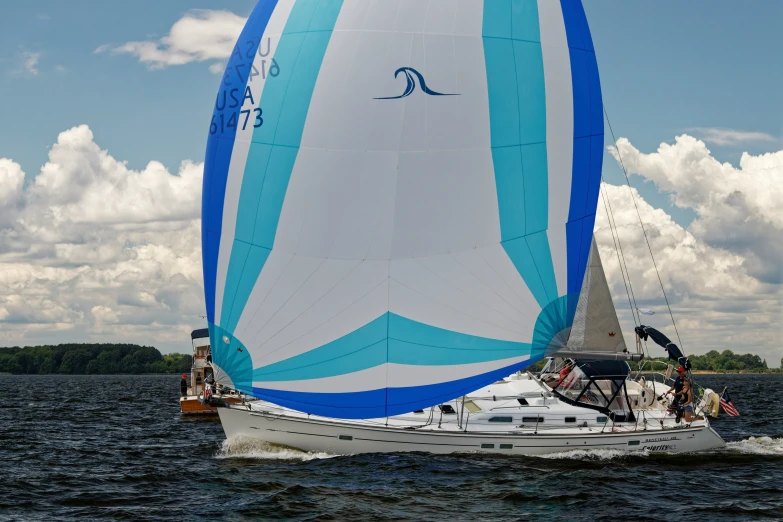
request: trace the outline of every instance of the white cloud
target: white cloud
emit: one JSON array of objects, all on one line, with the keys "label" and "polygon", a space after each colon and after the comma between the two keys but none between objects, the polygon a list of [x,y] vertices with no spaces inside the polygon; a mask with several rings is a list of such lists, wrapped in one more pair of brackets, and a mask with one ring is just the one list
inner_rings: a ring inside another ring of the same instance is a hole
[{"label": "white cloud", "polygon": [[0,232],[3,226],[11,222],[18,212],[21,201],[24,178],[24,173],[20,165],[6,158],[0,158]]},{"label": "white cloud", "polygon": [[[247,19],[227,11],[203,10],[193,10],[174,23],[167,35],[157,40],[133,41],[117,46],[105,45],[96,49],[96,53],[109,51],[113,54],[132,54],[151,69],[160,69],[170,66],[213,60],[224,60],[228,58]],[[222,64],[211,64],[210,69],[213,73],[216,66],[222,68]]]},{"label": "white cloud", "polygon": [[24,178],[24,174],[20,165],[6,158],[0,158],[0,207],[5,206],[16,201],[21,195],[21,191]]},{"label": "white cloud", "polygon": [[[0,159],[0,345],[21,345],[73,341],[120,341],[154,345],[166,350],[188,351],[188,331],[204,325],[199,216],[202,165],[184,160],[175,174],[154,160],[141,170],[133,170],[98,146],[88,126],[78,126],[61,133],[49,153],[49,160],[24,187],[24,171],[11,159]],[[627,139],[617,141],[626,166],[671,194],[676,205],[693,209],[698,218],[685,228],[635,194],[687,353],[703,353],[711,349],[757,352],[773,365],[780,361],[780,351],[781,287],[774,279],[774,249],[779,247],[783,217],[774,207],[783,197],[775,181],[783,176],[783,151],[755,156],[744,154],[738,167],[717,162],[701,141],[684,135],[648,154],[636,150]],[[615,214],[638,305],[657,310],[644,320],[674,337],[628,187],[605,186]],[[625,292],[601,200],[595,231],[625,333],[634,338]]]},{"label": "white cloud", "polygon": [[28,51],[21,48],[15,60],[16,64],[15,68],[8,73],[13,76],[36,76],[40,73],[38,67],[42,53],[38,52]]},{"label": "white cloud", "polygon": [[735,145],[758,142],[775,142],[776,138],[766,133],[761,132],[747,131],[716,127],[709,128],[695,127],[686,130],[693,133],[707,143],[713,143],[720,146]]},{"label": "white cloud", "polygon": [[[780,320],[783,315],[781,276],[783,217],[775,207],[783,195],[776,181],[783,177],[783,151],[755,156],[743,154],[739,168],[715,160],[702,142],[684,134],[676,138],[674,145],[662,144],[655,153],[646,154],[639,151],[626,139],[619,139],[617,145],[626,168],[656,184],[660,190],[670,193],[675,205],[693,209],[698,217],[685,229],[663,210],[654,208],[633,191],[687,353],[703,353],[711,349],[758,353],[775,367],[780,359]],[[613,209],[638,306],[655,308],[657,315],[643,319],[661,328],[671,337],[675,337],[657,278],[628,188],[604,185]],[[616,301],[617,308],[630,335],[631,315],[603,205],[600,199],[596,234]]]},{"label": "white cloud", "polygon": [[72,341],[128,341],[187,351],[189,330],[202,325],[203,308],[199,217],[202,165],[185,160],[177,173],[170,173],[160,162],[151,161],[143,170],[132,170],[97,145],[89,128],[83,125],[62,132],[49,153],[49,160],[23,189],[24,172],[18,164],[6,158],[0,160],[0,345],[29,344]]},{"label": "white cloud", "polygon": [[21,54],[24,70],[28,73],[32,75],[39,75],[38,66],[40,58],[42,53],[36,52],[23,51]]},{"label": "white cloud", "polygon": [[709,245],[735,252],[744,258],[744,265],[749,274],[763,282],[783,283],[783,214],[780,210],[780,203],[783,199],[783,151],[754,156],[743,152],[738,169],[728,163],[721,163],[712,157],[704,142],[687,135],[677,136],[674,145],[662,143],[656,152],[648,154],[641,153],[625,139],[618,140],[617,149],[611,149],[615,155],[618,149],[627,170],[654,182],[663,191],[670,193],[674,204],[680,207],[693,209],[698,216],[689,228],[699,239]]},{"label": "white cloud", "polygon": [[133,171],[98,147],[89,128],[83,125],[61,133],[49,154],[49,160],[35,178],[26,195],[31,202],[46,202],[47,207],[27,219],[37,222],[42,220],[54,225],[66,222],[70,225],[85,224],[111,224],[131,226],[146,223],[197,219],[200,200],[201,166],[189,161],[182,162],[177,176],[172,176],[161,163],[152,160],[142,171]]},{"label": "white cloud", "polygon": [[95,305],[91,310],[91,312],[96,321],[100,323],[114,323],[118,322],[118,318],[116,313],[110,308],[106,306],[100,305]]}]

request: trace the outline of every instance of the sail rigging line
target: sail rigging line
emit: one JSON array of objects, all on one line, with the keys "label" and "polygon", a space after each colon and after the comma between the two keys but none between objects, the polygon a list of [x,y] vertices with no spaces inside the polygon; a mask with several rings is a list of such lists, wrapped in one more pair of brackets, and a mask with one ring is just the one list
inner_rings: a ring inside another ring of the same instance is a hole
[{"label": "sail rigging line", "polygon": [[604,104],[603,111],[611,133],[613,141],[626,181],[643,233],[656,273],[672,322],[681,348],[683,346],[664,287],[651,247],[638,206],[635,199],[626,169],[623,162],[611,124]]},{"label": "sail rigging line", "polygon": [[[632,317],[636,326],[641,324],[641,318],[640,318],[637,305],[632,287],[632,283],[629,271],[622,247],[618,229],[609,198],[604,189],[602,180],[601,192],[601,196],[604,202],[605,208],[610,227],[619,263],[631,309]],[[646,339],[642,353],[646,353],[647,357],[650,357]]]},{"label": "sail rigging line", "polygon": [[[621,243],[618,247],[619,235],[611,208],[608,204],[606,195],[603,186],[601,188],[601,194],[606,212],[613,240],[625,287],[635,326],[639,326],[640,322],[637,318],[638,310],[637,311],[635,297],[633,295],[629,272],[623,254],[621,260],[621,252],[622,254]],[[626,274],[629,276],[626,281]],[[617,232],[617,237],[614,236]]]}]

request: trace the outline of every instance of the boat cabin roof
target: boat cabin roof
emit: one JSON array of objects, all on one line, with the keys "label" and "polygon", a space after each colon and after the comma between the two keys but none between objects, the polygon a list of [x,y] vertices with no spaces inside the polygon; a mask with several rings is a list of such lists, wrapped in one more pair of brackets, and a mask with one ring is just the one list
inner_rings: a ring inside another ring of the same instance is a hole
[{"label": "boat cabin roof", "polygon": [[191,339],[193,340],[203,338],[209,338],[209,332],[208,328],[204,328],[200,329],[192,330],[191,335]]}]

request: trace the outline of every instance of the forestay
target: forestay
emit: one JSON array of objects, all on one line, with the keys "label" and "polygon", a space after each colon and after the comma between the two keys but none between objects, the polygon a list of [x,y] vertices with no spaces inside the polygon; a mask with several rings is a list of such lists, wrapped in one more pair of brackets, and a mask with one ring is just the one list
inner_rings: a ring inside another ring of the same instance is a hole
[{"label": "forestay", "polygon": [[382,0],[262,0],[251,14],[224,72],[212,117],[205,166],[202,220],[204,283],[214,363],[223,382],[252,395],[305,412],[343,418],[372,418],[408,412],[465,394],[529,364],[567,343],[590,249],[601,172],[603,137],[602,107],[598,71],[585,14],[579,0]]}]

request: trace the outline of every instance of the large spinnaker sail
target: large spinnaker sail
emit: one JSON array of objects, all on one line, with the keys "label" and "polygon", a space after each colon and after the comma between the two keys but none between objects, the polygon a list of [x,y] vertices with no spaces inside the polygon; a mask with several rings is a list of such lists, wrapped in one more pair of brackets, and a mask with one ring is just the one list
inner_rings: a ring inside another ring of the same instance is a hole
[{"label": "large spinnaker sail", "polygon": [[309,413],[345,418],[372,418],[408,412],[465,394],[537,360],[567,343],[584,275],[592,235],[603,158],[603,116],[597,64],[585,15],[579,0],[402,1],[261,0],[251,15],[224,72],[213,113],[205,163],[202,221],[204,284],[214,364],[240,391]]},{"label": "large spinnaker sail", "polygon": [[613,302],[595,239],[593,239],[582,291],[577,306],[576,312],[566,350],[575,353],[590,353],[592,358],[604,354],[608,356],[628,352]]}]

